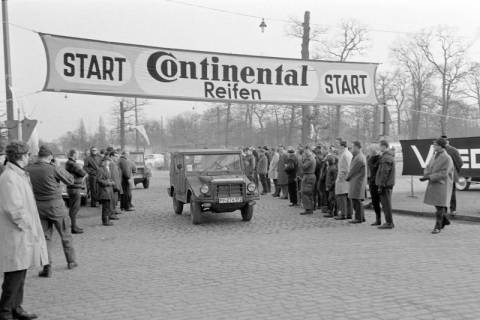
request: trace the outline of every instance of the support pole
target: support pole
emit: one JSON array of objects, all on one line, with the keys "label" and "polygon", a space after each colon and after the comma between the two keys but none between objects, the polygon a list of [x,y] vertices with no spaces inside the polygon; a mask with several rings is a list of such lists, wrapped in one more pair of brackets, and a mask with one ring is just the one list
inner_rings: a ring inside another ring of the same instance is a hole
[{"label": "support pole", "polygon": [[[5,75],[5,83],[6,103],[7,121],[9,122],[14,120],[14,112],[13,99],[11,90],[12,84],[11,69],[10,54],[9,33],[8,10],[8,5],[7,0],[2,0],[2,15],[3,37],[4,65]],[[14,136],[13,129],[9,129],[8,132],[9,139]]]},{"label": "support pole", "polygon": [[[310,11],[305,11],[304,16],[303,27],[303,31],[301,51],[301,58],[305,60],[309,59],[309,53],[310,31]],[[310,138],[311,107],[307,105],[302,106],[302,128],[301,141],[303,145],[307,144]]]},{"label": "support pole", "polygon": [[[134,101],[135,119],[135,126],[138,126],[138,116],[137,103],[137,99],[135,96]],[[135,135],[136,151],[139,151],[139,141],[138,130],[136,127],[135,131]]]}]

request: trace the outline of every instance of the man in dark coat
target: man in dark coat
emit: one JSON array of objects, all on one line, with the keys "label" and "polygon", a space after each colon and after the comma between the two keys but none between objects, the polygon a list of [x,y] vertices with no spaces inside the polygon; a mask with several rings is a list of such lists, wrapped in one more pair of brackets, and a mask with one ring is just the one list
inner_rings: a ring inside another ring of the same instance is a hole
[{"label": "man in dark coat", "polygon": [[290,206],[298,206],[297,191],[297,182],[298,164],[298,160],[297,156],[293,147],[288,147],[288,156],[287,161],[285,167],[285,172],[287,173],[288,181],[288,186],[289,198],[291,203]]},{"label": "man in dark coat", "polygon": [[250,181],[251,182],[255,183],[255,178],[254,178],[256,163],[256,161],[251,149],[247,148],[245,151],[244,163],[245,167],[245,173],[247,177]]},{"label": "man in dark coat", "polygon": [[377,186],[375,180],[376,180],[376,176],[380,162],[380,155],[378,149],[376,145],[371,145],[369,151],[369,155],[367,156],[368,178],[368,184],[371,197],[371,204],[374,210],[376,219],[374,223],[370,224],[373,226],[381,226],[381,216],[380,197]]},{"label": "man in dark coat", "polygon": [[441,137],[447,141],[447,143],[445,149],[447,153],[452,159],[454,167],[454,181],[452,190],[452,194],[450,204],[450,211],[451,215],[455,215],[456,213],[456,209],[457,205],[456,200],[456,186],[455,182],[458,182],[458,179],[460,175],[460,171],[464,163],[457,149],[454,147],[450,145],[449,141],[447,136],[443,136]]},{"label": "man in dark coat", "polygon": [[335,182],[337,178],[338,169],[337,166],[337,158],[333,155],[328,155],[326,158],[327,168],[326,172],[325,188],[327,192],[328,196],[328,213],[323,216],[325,217],[329,217],[331,218],[337,216],[338,214],[335,196]]},{"label": "man in dark coat", "polygon": [[97,201],[97,183],[96,179],[99,166],[100,166],[101,158],[98,154],[98,149],[95,147],[91,147],[90,151],[90,155],[85,159],[84,164],[84,169],[88,174],[88,180],[89,188],[91,199],[91,207],[96,207]]},{"label": "man in dark coat", "polygon": [[262,191],[261,195],[265,195],[269,192],[268,187],[268,159],[263,149],[258,150],[258,161],[257,170],[260,180],[262,188]]},{"label": "man in dark coat", "polygon": [[44,266],[43,270],[39,274],[40,277],[51,277],[52,254],[51,256],[53,231],[55,228],[60,235],[64,253],[67,261],[67,265],[70,270],[77,266],[75,259],[75,251],[73,247],[73,241],[71,233],[71,223],[62,197],[61,182],[68,186],[74,184],[74,178],[65,170],[52,162],[53,154],[51,150],[44,146],[40,146],[38,156],[38,160],[34,163],[29,165],[25,169],[30,175],[32,187],[45,236],[47,247],[49,264]]},{"label": "man in dark coat", "polygon": [[393,218],[392,211],[392,202],[391,197],[393,188],[395,184],[395,166],[394,151],[389,149],[389,143],[385,140],[380,141],[381,155],[377,172],[375,178],[375,185],[377,186],[380,199],[384,213],[386,221],[384,225],[380,226],[379,229],[390,229],[394,228]]},{"label": "man in dark coat", "polygon": [[123,194],[122,181],[119,166],[118,168],[119,153],[112,148],[109,152],[110,164],[110,168],[113,180],[115,184],[113,187],[114,194],[112,202],[112,215],[110,219],[114,220],[118,219],[116,215],[122,213],[118,211],[117,206],[118,202]]},{"label": "man in dark coat", "polygon": [[365,197],[365,192],[367,179],[366,160],[365,156],[362,151],[362,144],[358,141],[354,141],[352,151],[353,157],[348,175],[346,179],[349,183],[348,198],[352,200],[352,204],[355,214],[355,218],[349,222],[354,224],[361,223],[365,221],[364,209],[362,203]]},{"label": "man in dark coat", "polygon": [[113,188],[115,184],[112,177],[112,173],[110,167],[110,161],[109,157],[104,157],[99,168],[97,177],[98,189],[99,200],[102,205],[102,224],[105,226],[111,226],[114,224],[109,220],[115,220],[112,217],[113,214],[111,201],[112,202],[114,197],[114,193]]},{"label": "man in dark coat", "polygon": [[299,214],[304,215],[313,214],[314,206],[315,187],[316,179],[315,173],[316,165],[316,160],[314,155],[311,149],[307,146],[304,151],[302,162],[303,175],[301,184],[302,204],[305,210],[305,211]]},{"label": "man in dark coat", "polygon": [[277,168],[278,176],[278,184],[281,192],[279,193],[280,197],[280,199],[288,199],[288,176],[285,170],[288,158],[287,152],[286,151],[284,147],[283,146],[279,148],[279,153],[278,170]]},{"label": "man in dark coat", "polygon": [[133,175],[136,171],[135,165],[128,158],[128,152],[124,151],[122,154],[118,163],[122,179],[122,186],[123,194],[121,198],[121,210],[128,211],[134,211],[132,204],[132,195],[130,185],[131,187],[131,180],[133,179]]},{"label": "man in dark coat", "polygon": [[84,178],[87,174],[77,162],[78,154],[76,150],[73,149],[69,151],[68,156],[69,158],[65,165],[66,171],[70,173],[73,176],[74,182],[72,185],[67,186],[67,191],[69,198],[69,214],[71,222],[71,228],[72,234],[79,234],[83,233],[83,229],[78,226],[77,221],[77,215],[80,209],[81,205],[81,190],[83,186],[83,182]]}]

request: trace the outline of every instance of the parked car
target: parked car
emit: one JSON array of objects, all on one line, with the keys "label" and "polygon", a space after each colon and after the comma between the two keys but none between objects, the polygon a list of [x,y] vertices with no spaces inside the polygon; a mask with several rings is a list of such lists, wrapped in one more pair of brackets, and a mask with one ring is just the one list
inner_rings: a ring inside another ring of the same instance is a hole
[{"label": "parked car", "polygon": [[[81,205],[84,206],[86,205],[88,200],[90,197],[87,180],[87,176],[85,176],[82,183],[82,187],[80,192],[81,196]],[[54,157],[56,164],[63,167],[65,170],[66,161],[67,163],[68,159],[64,154],[55,154]],[[67,191],[67,187],[63,183],[61,184],[62,190],[62,197],[67,207],[68,207],[69,203],[69,197]],[[82,168],[84,164],[82,160],[77,160],[77,164],[78,162]]]},{"label": "parked car", "polygon": [[459,177],[459,179],[457,183],[456,181],[456,186],[457,190],[464,191],[468,190],[472,184],[480,184],[480,177]]},{"label": "parked car", "polygon": [[151,168],[150,168],[146,165],[145,156],[143,152],[130,152],[130,154],[129,159],[135,163],[136,171],[134,175],[134,183],[135,187],[136,185],[141,183],[145,189],[149,188],[150,181],[152,174]]},{"label": "parked car", "polygon": [[165,158],[163,154],[149,154],[145,156],[145,158],[146,166],[152,168],[159,169],[163,169],[165,166]]},{"label": "parked car", "polygon": [[191,219],[193,224],[199,224],[202,220],[202,212],[232,212],[240,209],[243,221],[250,221],[253,215],[254,205],[259,198],[259,194],[255,184],[245,175],[241,152],[237,150],[214,150],[202,149],[200,150],[190,150],[174,152],[171,156],[170,167],[170,186],[167,191],[173,202],[173,208],[176,214],[182,214],[184,205],[189,203]]}]

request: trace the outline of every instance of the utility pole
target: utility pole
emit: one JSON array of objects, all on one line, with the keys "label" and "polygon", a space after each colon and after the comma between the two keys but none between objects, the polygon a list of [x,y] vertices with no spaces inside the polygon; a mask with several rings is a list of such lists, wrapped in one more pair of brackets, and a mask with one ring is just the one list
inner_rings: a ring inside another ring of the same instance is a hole
[{"label": "utility pole", "polygon": [[[137,99],[135,96],[134,101],[135,119],[135,126],[138,126],[138,118],[137,103]],[[138,130],[139,129],[135,128],[135,137],[136,147],[136,151],[139,151],[139,141]]]},{"label": "utility pole", "polygon": [[120,143],[122,151],[126,150],[125,149],[125,118],[124,103],[124,99],[121,99],[120,104]]},{"label": "utility pole", "polygon": [[[14,120],[13,99],[11,90],[12,86],[11,68],[10,55],[9,32],[8,11],[8,7],[7,0],[2,0],[2,11],[3,39],[4,59],[5,81],[6,103],[7,118],[7,122],[11,122]],[[8,136],[10,140],[14,136],[13,129],[8,129]],[[20,123],[17,124],[20,126]]]},{"label": "utility pole", "polygon": [[227,106],[226,115],[225,132],[225,147],[228,148],[229,142],[229,129],[230,119],[231,107],[231,103],[228,103]]},{"label": "utility pole", "polygon": [[[310,31],[310,12],[306,10],[304,14],[303,31],[301,50],[301,58],[305,60],[309,60],[309,53]],[[306,144],[310,137],[310,121],[311,107],[303,104],[302,109],[302,129],[301,140],[302,144]]]}]

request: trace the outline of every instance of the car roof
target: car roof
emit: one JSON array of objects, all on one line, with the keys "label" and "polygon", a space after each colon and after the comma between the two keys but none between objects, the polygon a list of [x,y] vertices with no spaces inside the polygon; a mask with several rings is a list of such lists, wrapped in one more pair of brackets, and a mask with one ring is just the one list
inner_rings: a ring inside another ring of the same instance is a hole
[{"label": "car roof", "polygon": [[207,154],[240,154],[241,152],[240,150],[224,149],[189,149],[185,150],[175,151],[174,154],[184,154],[188,155],[201,154],[203,155]]}]

